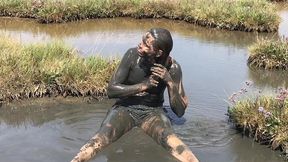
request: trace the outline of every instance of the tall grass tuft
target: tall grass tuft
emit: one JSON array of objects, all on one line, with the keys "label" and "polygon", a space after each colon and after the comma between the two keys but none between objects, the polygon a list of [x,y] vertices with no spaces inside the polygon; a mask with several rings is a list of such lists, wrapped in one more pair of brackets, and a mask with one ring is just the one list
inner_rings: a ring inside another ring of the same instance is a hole
[{"label": "tall grass tuft", "polygon": [[91,96],[98,97],[106,94],[106,90],[107,82],[118,64],[118,60],[110,60],[102,58],[99,56],[83,58],[78,55],[76,50],[71,49],[60,42],[56,42],[45,44],[41,44],[23,45],[5,36],[1,36],[0,43],[0,49],[1,53],[0,62],[0,101],[8,101],[17,100],[25,98],[62,95],[64,97],[68,95],[73,96]]},{"label": "tall grass tuft", "polygon": [[268,32],[277,31],[280,19],[276,12],[276,6],[266,0],[170,0],[166,1],[162,0],[86,0],[79,1],[75,0],[8,0],[0,0],[0,15],[5,16],[30,17],[35,18],[39,21],[44,23],[73,21],[83,19],[97,18],[116,17],[152,18],[159,18],[178,19],[204,26],[231,30],[252,31]]},{"label": "tall grass tuft", "polygon": [[248,60],[248,64],[253,67],[256,67],[268,69],[283,69],[287,70],[288,68],[288,40],[283,38],[283,39],[274,40],[264,39],[260,39],[254,44],[249,47],[249,50],[250,54]]},{"label": "tall grass tuft", "polygon": [[[251,136],[253,136],[255,140],[263,144],[267,144],[271,145],[272,149],[281,149],[288,159],[288,151],[288,93],[288,89],[280,88],[276,95],[260,95],[256,97],[242,98],[241,100],[237,101],[234,100],[232,105],[233,106],[229,107],[228,114],[232,122],[246,134],[247,133]],[[231,98],[235,98],[235,94],[234,96]]]}]

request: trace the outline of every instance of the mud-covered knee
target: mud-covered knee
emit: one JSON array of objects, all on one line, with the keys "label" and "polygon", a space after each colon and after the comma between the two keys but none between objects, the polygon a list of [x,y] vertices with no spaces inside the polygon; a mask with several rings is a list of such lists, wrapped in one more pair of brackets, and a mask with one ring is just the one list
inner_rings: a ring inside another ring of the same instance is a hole
[{"label": "mud-covered knee", "polygon": [[168,138],[171,134],[171,132],[169,131],[165,131],[165,130],[161,132],[159,138],[160,136],[159,141],[160,143],[166,150],[171,151],[172,151],[172,149],[170,145],[168,143]]},{"label": "mud-covered knee", "polygon": [[180,155],[183,154],[189,153],[191,152],[189,147],[182,142],[174,133],[173,135],[171,135],[167,136],[167,145],[169,145],[169,146],[171,150],[169,150],[173,153],[172,154],[176,153]]},{"label": "mud-covered knee", "polygon": [[175,149],[176,152],[181,155],[186,149],[187,151],[187,147],[184,145],[178,145]]},{"label": "mud-covered knee", "polygon": [[109,143],[109,141],[107,137],[107,136],[101,134],[97,134],[97,135],[90,139],[86,145],[86,147],[101,148]]}]

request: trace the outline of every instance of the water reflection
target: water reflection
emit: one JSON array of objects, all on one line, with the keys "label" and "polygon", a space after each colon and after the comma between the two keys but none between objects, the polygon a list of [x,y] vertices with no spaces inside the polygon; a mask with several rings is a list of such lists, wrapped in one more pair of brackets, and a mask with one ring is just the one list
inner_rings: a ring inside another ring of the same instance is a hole
[{"label": "water reflection", "polygon": [[258,143],[253,141],[253,139],[246,137],[242,137],[239,135],[240,136],[236,136],[234,141],[231,144],[231,148],[234,153],[238,153],[236,154],[238,155],[233,157],[233,161],[238,162],[248,162],[246,161],[255,162],[260,162],[264,161],[271,162],[279,162],[283,161],[283,158],[279,156],[280,152],[278,151],[271,151],[271,148],[269,148],[266,146],[261,145]]},{"label": "water reflection", "polygon": [[286,71],[278,70],[270,70],[256,69],[252,68],[247,71],[250,73],[248,73],[250,80],[252,80],[255,85],[256,86],[260,88],[273,87],[273,88],[282,87],[288,87],[288,74]]},{"label": "water reflection", "polygon": [[[71,22],[62,24],[40,24],[32,20],[9,18],[0,18],[0,32],[4,32],[9,34],[25,43],[48,41],[55,39],[61,39],[72,46],[77,48],[86,55],[97,53],[114,55],[117,54],[122,54],[129,48],[137,45],[143,32],[153,27],[163,27],[169,29],[174,35],[174,37],[192,37],[207,43],[211,43],[234,46],[235,47],[244,47],[253,42],[259,37],[263,37],[273,35],[264,33],[261,34],[253,33],[248,34],[244,32],[219,30],[200,27],[195,25],[180,21],[171,21],[163,19],[157,20],[149,20],[143,19],[139,20],[127,18],[107,19],[99,19],[95,20]],[[114,47],[118,50],[113,50]]]},{"label": "water reflection", "polygon": [[281,23],[279,24],[279,28],[278,32],[280,37],[285,36],[283,37],[288,38],[288,9],[286,9],[279,12],[279,13],[282,19]]},{"label": "water reflection", "polygon": [[[91,118],[102,118],[105,116],[107,109],[115,102],[112,100],[105,100],[99,103],[95,104],[89,104],[84,101],[86,100],[78,99],[64,99],[59,98],[59,99],[50,98],[48,99],[37,99],[29,101],[22,101],[14,103],[10,103],[9,105],[1,107],[0,110],[0,125],[3,124],[8,125],[14,127],[40,127],[44,124],[54,121],[58,121],[68,125],[76,122],[83,121],[87,120]],[[101,123],[101,119],[96,119],[100,121],[96,123]],[[78,108],[81,107],[81,109]]]}]

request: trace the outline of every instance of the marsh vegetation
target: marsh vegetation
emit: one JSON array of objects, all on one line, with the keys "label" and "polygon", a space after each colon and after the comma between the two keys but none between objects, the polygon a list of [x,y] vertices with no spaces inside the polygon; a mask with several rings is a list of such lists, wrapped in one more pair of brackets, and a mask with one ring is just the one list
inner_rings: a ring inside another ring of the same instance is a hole
[{"label": "marsh vegetation", "polygon": [[249,47],[249,55],[248,62],[249,66],[260,68],[269,69],[280,69],[287,70],[288,68],[288,39],[283,38],[275,40],[271,39],[260,39],[254,44]]},{"label": "marsh vegetation", "polygon": [[[236,128],[240,129],[243,133],[252,137],[257,141],[262,144],[270,145],[273,150],[280,149],[284,154],[287,160],[288,142],[288,89],[283,88],[279,88],[276,93],[268,94],[262,94],[262,92],[259,92],[247,95],[246,92],[248,91],[246,86],[246,88],[242,88],[239,92],[233,94],[229,99],[231,104],[228,110],[228,115],[231,121],[235,124]],[[252,84],[247,82],[248,87]]]},{"label": "marsh vegetation", "polygon": [[277,15],[275,5],[265,0],[198,0],[170,0],[168,1],[160,0],[84,0],[80,1],[74,0],[8,0],[0,0],[0,16],[10,16],[30,18],[34,18],[43,23],[62,22],[73,21],[85,19],[121,17],[148,18],[163,18],[183,20],[192,23],[198,24],[198,25],[231,30],[252,31],[268,32],[277,31],[279,23],[279,16]]},{"label": "marsh vegetation", "polygon": [[0,100],[3,102],[28,98],[50,96],[56,96],[60,95],[65,97],[68,96],[88,96],[99,97],[105,95],[107,83],[118,63],[117,59],[105,59],[98,56],[93,56],[85,58],[79,56],[76,50],[74,50],[60,42],[55,41],[55,42],[43,44],[39,44],[23,45],[16,41],[6,36],[1,36],[0,43],[1,58],[0,59]]}]

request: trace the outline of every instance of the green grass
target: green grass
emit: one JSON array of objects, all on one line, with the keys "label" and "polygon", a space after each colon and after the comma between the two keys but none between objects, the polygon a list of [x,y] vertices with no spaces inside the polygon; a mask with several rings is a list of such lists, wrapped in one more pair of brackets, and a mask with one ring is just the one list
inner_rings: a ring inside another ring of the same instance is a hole
[{"label": "green grass", "polygon": [[280,19],[276,12],[276,8],[275,5],[265,0],[171,0],[167,1],[161,0],[83,0],[81,1],[75,0],[7,0],[0,0],[0,15],[5,16],[11,16],[35,18],[39,21],[44,23],[73,21],[78,20],[95,18],[118,17],[151,18],[159,18],[178,19],[204,26],[232,30],[269,32],[273,31],[277,31]]},{"label": "green grass", "polygon": [[238,101],[235,101],[229,109],[228,114],[233,123],[245,133],[249,133],[257,141],[263,144],[267,144],[271,145],[272,149],[279,149],[287,153],[288,149],[288,89],[280,89],[277,95],[262,95],[255,97],[243,98]]},{"label": "green grass", "polygon": [[93,57],[83,58],[78,55],[77,51],[64,45],[63,43],[57,42],[42,44],[23,45],[5,36],[1,36],[0,43],[0,101],[9,101],[27,98],[62,95],[63,96],[93,96],[98,97],[106,94],[106,89],[107,83],[118,63],[118,60],[110,60],[102,58],[98,56]]},{"label": "green grass", "polygon": [[250,46],[249,49],[250,54],[248,59],[248,63],[251,67],[255,67],[267,69],[283,69],[287,70],[288,68],[288,40],[282,39],[275,40],[269,39],[259,39],[256,43]]}]

